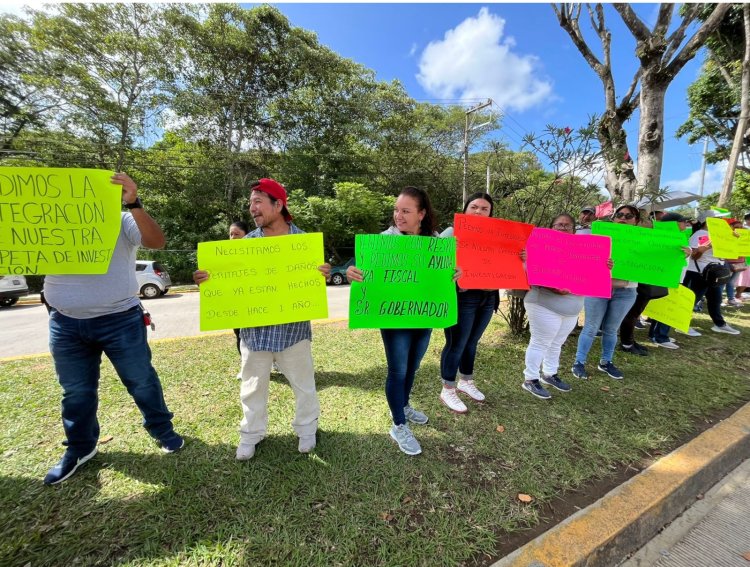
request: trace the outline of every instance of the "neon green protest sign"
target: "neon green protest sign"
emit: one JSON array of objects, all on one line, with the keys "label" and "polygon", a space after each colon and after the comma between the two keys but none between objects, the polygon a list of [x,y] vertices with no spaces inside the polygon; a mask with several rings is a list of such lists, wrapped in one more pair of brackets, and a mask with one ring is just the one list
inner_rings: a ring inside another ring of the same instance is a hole
[{"label": "neon green protest sign", "polygon": [[325,277],[317,270],[323,263],[323,233],[309,233],[274,237],[252,238],[198,243],[197,257],[199,269],[208,271],[211,277],[200,286],[200,327],[201,331],[264,326],[326,318],[328,311]]},{"label": "neon green protest sign", "polygon": [[350,293],[350,328],[445,328],[457,323],[457,306],[456,287],[453,281],[456,255],[456,239],[399,235],[357,235],[355,240],[356,264],[363,272],[363,282],[353,282]]},{"label": "neon green protest sign", "polygon": [[121,186],[110,183],[111,171],[83,169],[13,167],[0,167],[0,274],[106,274],[121,226]]},{"label": "neon green protest sign", "polygon": [[685,252],[681,249],[689,244],[687,235],[679,231],[654,229],[623,224],[597,221],[591,225],[592,234],[610,236],[612,240],[612,257],[614,264],[612,271],[613,278],[673,288],[679,285],[682,271],[686,264]]}]

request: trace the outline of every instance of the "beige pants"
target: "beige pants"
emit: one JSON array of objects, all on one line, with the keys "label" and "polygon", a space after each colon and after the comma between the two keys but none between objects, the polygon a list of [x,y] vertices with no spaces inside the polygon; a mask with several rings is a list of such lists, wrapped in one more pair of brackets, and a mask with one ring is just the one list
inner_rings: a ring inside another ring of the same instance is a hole
[{"label": "beige pants", "polygon": [[240,426],[240,442],[256,444],[266,436],[268,423],[268,405],[270,374],[273,361],[287,379],[295,395],[296,405],[295,417],[291,425],[299,437],[316,434],[320,408],[316,390],[310,340],[303,340],[281,352],[259,351],[250,351],[242,340],[240,346],[242,356],[240,398],[243,414]]}]

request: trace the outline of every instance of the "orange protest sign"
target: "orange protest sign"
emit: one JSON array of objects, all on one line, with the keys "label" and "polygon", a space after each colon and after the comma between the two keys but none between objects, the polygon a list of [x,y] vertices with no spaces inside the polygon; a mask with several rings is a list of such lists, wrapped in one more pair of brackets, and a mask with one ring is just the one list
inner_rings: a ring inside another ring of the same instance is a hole
[{"label": "orange protest sign", "polygon": [[529,289],[526,275],[520,255],[533,228],[533,225],[518,222],[472,215],[456,214],[454,220],[454,235],[457,240],[457,264],[464,272],[457,284],[464,289]]}]

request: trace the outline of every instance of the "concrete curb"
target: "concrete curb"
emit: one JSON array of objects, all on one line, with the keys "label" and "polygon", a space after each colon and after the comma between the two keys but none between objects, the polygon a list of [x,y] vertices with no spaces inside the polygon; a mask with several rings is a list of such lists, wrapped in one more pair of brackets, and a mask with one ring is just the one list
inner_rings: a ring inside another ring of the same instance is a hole
[{"label": "concrete curb", "polygon": [[622,485],[614,489],[598,501],[577,513],[506,557],[494,563],[492,567],[561,567],[565,566],[610,567],[619,563],[654,537],[662,527],[674,519],[712,486],[750,456],[750,403],[741,408],[731,416],[671,453]]}]

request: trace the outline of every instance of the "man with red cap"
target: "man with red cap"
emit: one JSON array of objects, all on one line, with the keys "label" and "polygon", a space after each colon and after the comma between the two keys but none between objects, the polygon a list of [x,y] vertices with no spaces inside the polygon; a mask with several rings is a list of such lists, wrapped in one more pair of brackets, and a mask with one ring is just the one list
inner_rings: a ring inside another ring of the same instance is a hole
[{"label": "man with red cap", "polygon": [[[274,363],[286,377],[294,392],[296,403],[295,417],[292,425],[299,438],[298,450],[302,453],[309,453],[315,448],[317,426],[320,409],[316,389],[311,348],[311,326],[309,321],[240,329],[242,362],[240,397],[243,414],[240,426],[240,441],[236,453],[236,460],[248,460],[254,456],[256,446],[266,435],[268,420],[268,399],[271,368]],[[292,217],[287,208],[287,193],[283,186],[273,179],[263,178],[250,185],[251,190],[249,210],[257,228],[244,237],[251,238],[300,234],[304,232],[292,223]],[[194,273],[194,282],[199,285],[208,279],[210,275],[205,271],[199,270]],[[330,264],[324,264],[317,269],[328,279],[330,274]]]}]

